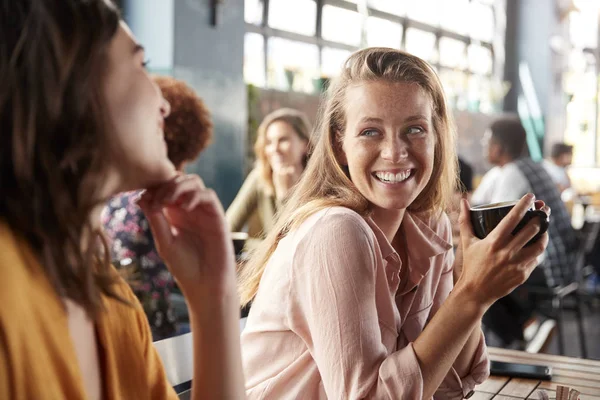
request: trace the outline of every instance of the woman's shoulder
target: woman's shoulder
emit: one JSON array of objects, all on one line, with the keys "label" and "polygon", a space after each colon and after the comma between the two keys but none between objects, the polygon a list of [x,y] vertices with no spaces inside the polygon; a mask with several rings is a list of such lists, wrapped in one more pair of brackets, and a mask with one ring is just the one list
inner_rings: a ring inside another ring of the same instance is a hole
[{"label": "woman's shoulder", "polygon": [[375,240],[375,234],[363,216],[350,208],[339,206],[334,206],[321,209],[312,214],[299,226],[295,235],[299,239],[309,240],[314,243],[327,242],[344,237],[345,241],[372,239]]}]

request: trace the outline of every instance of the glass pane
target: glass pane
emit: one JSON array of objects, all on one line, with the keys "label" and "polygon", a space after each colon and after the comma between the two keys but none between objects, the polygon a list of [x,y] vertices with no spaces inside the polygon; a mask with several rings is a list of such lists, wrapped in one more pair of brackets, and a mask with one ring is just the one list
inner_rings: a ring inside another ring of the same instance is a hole
[{"label": "glass pane", "polygon": [[350,45],[359,46],[361,41],[361,31],[363,17],[357,12],[352,11],[329,5],[323,5],[322,34],[323,39],[343,43]]},{"label": "glass pane", "polygon": [[263,0],[245,0],[244,9],[245,22],[258,25],[262,24],[263,4]]},{"label": "glass pane", "polygon": [[576,2],[577,7],[579,8],[580,12],[573,12],[569,14],[569,23],[570,37],[572,42],[575,47],[583,48],[587,47],[592,48],[596,48],[598,44],[598,39],[597,34],[599,5],[597,0],[589,1],[581,0]]},{"label": "glass pane", "polygon": [[419,57],[431,63],[437,63],[437,55],[435,47],[436,38],[435,34],[417,29],[413,28],[408,28],[406,32],[406,51]]},{"label": "glass pane", "polygon": [[469,17],[468,10],[469,12],[469,0],[444,0],[440,2],[439,7],[441,11],[441,19],[440,24],[444,29],[461,34],[466,34],[468,27],[472,22]]},{"label": "glass pane", "polygon": [[493,63],[493,59],[491,51],[487,48],[476,44],[471,44],[468,49],[468,61],[469,69],[474,72],[480,74],[489,75],[492,73]]},{"label": "glass pane", "polygon": [[494,107],[492,95],[493,95],[491,83],[489,78],[476,75],[471,75],[468,79],[467,107],[470,111],[477,112],[483,112],[488,113],[494,111]]},{"label": "glass pane", "polygon": [[440,4],[443,0],[414,0],[408,1],[407,8],[407,16],[411,19],[435,26],[439,25],[440,11]]},{"label": "glass pane", "polygon": [[318,53],[318,47],[315,45],[274,37],[268,40],[268,86],[282,90],[290,90],[310,92],[314,91],[312,79],[319,76]]},{"label": "glass pane", "polygon": [[456,109],[466,109],[468,104],[467,101],[467,87],[468,83],[466,74],[460,71],[452,70],[442,70],[439,74],[448,102],[451,108]]},{"label": "glass pane", "polygon": [[470,6],[470,18],[467,25],[469,28],[469,33],[473,39],[475,39],[486,42],[492,42],[494,38],[495,21],[492,7],[476,2],[472,2]]},{"label": "glass pane", "polygon": [[396,0],[367,0],[368,6],[375,9],[392,14],[402,16],[406,13],[406,1]]},{"label": "glass pane", "polygon": [[462,69],[466,68],[466,64],[465,54],[466,44],[461,41],[446,37],[441,37],[439,45],[439,58],[440,64],[449,67]]},{"label": "glass pane", "polygon": [[286,0],[270,0],[269,5],[269,12],[268,23],[270,27],[288,31],[309,36],[314,36],[316,31],[316,17],[317,9],[315,0],[296,0],[292,1]]},{"label": "glass pane", "polygon": [[366,33],[368,46],[375,46],[390,47],[399,49],[401,45],[402,35],[402,25],[388,20],[375,17],[369,17],[367,20],[367,24]]},{"label": "glass pane", "polygon": [[265,76],[264,53],[264,39],[262,35],[255,33],[245,33],[244,52],[244,62],[243,66],[244,74],[244,78],[246,82],[261,87],[265,87]]},{"label": "glass pane", "polygon": [[322,56],[321,75],[328,77],[334,77],[338,76],[343,65],[346,60],[350,56],[351,52],[345,50],[330,48],[323,48],[322,52]]}]

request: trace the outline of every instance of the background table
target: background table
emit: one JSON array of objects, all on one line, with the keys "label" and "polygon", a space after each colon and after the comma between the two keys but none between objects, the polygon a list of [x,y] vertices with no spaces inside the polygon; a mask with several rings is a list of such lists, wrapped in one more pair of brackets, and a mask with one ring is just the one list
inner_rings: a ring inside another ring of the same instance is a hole
[{"label": "background table", "polygon": [[600,399],[600,361],[542,354],[532,354],[520,351],[500,349],[489,347],[490,359],[497,361],[552,366],[552,381],[545,381],[497,376],[492,376],[485,382],[475,388],[475,392],[470,400],[485,400],[489,399],[502,400],[529,399],[538,399],[537,391],[543,388],[549,395],[550,399],[556,399],[556,385],[568,386],[581,392],[581,400]]}]

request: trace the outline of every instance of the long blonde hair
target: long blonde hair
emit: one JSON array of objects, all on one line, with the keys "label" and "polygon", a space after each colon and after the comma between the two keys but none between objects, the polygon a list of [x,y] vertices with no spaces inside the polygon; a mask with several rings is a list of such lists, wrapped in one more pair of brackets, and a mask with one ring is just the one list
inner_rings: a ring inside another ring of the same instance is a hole
[{"label": "long blonde hair", "polygon": [[[303,112],[289,108],[282,108],[268,114],[263,120],[257,130],[257,138],[254,147],[256,158],[256,167],[260,172],[261,182],[265,191],[269,194],[274,194],[273,177],[272,179],[273,171],[266,153],[266,133],[269,127],[275,122],[281,121],[286,123],[291,126],[300,139],[305,140],[310,147],[310,140],[311,126],[309,120]],[[308,159],[306,154],[303,160],[303,167],[306,167]]]},{"label": "long blonde hair", "polygon": [[307,167],[284,207],[280,212],[274,227],[239,273],[239,292],[242,305],[248,304],[256,294],[266,265],[281,239],[301,224],[311,215],[324,208],[338,206],[349,208],[364,216],[370,213],[370,203],[356,188],[336,156],[346,124],[344,100],[347,88],[351,85],[375,81],[416,83],[431,96],[433,108],[433,125],[436,136],[434,155],[434,169],[428,184],[409,207],[409,211],[427,216],[443,212],[449,203],[456,184],[457,161],[455,151],[455,130],[447,108],[442,86],[435,72],[426,62],[417,57],[399,50],[387,48],[367,48],[356,52],[349,57],[339,77],[330,84],[320,111],[319,121],[314,136],[315,147]]}]

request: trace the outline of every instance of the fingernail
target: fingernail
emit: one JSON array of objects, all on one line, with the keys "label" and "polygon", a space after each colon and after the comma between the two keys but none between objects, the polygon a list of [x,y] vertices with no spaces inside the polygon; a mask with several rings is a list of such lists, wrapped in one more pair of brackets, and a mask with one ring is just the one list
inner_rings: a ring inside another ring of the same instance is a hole
[{"label": "fingernail", "polygon": [[140,192],[133,196],[132,200],[134,203],[138,203],[141,199],[143,194],[143,192]]},{"label": "fingernail", "polygon": [[529,200],[533,200],[535,199],[535,195],[532,193],[528,193],[526,196],[527,199]]}]

